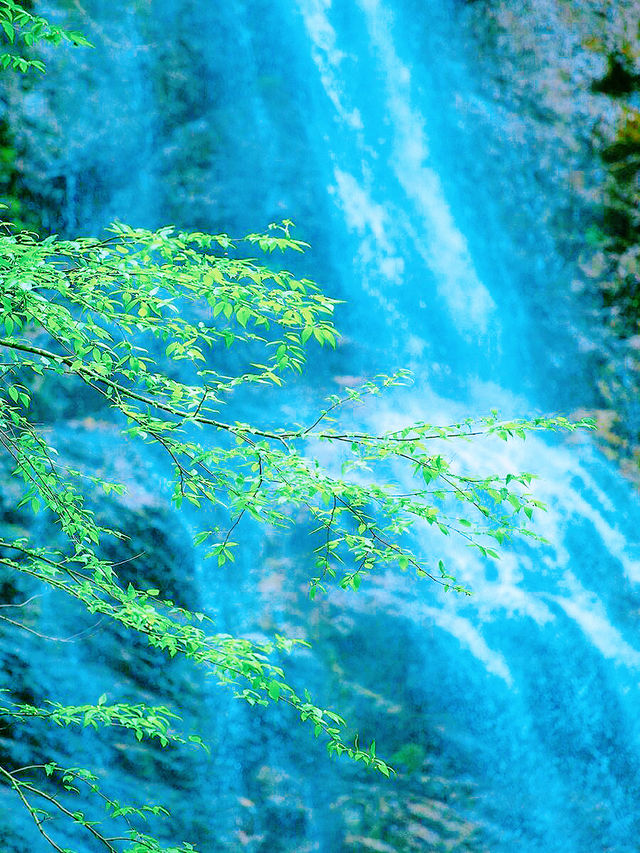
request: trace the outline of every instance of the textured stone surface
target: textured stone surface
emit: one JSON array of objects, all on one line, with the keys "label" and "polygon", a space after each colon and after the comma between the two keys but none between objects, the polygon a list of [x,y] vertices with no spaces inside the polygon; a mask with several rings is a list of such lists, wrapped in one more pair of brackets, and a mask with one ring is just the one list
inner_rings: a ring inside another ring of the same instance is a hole
[{"label": "textured stone surface", "polygon": [[[498,163],[505,162],[504,149],[520,151],[520,169],[503,172],[503,196],[510,226],[538,234],[526,226],[536,220],[543,221],[567,264],[554,286],[562,291],[567,310],[564,319],[583,353],[589,353],[601,402],[593,408],[604,450],[617,460],[626,474],[638,481],[640,456],[640,358],[632,325],[622,329],[618,320],[622,298],[608,298],[623,274],[619,254],[595,244],[601,231],[610,173],[601,156],[614,139],[626,112],[640,104],[640,93],[633,89],[621,97],[594,90],[608,73],[608,57],[624,50],[631,75],[640,71],[639,8],[634,0],[605,4],[592,0],[497,0],[484,0],[461,7],[460,21],[467,38],[468,58],[477,71],[478,100],[464,106],[469,121],[482,123]],[[530,210],[508,208],[514,182],[525,182],[535,188]],[[633,252],[626,262],[635,264]],[[640,282],[635,269],[636,288]]]}]

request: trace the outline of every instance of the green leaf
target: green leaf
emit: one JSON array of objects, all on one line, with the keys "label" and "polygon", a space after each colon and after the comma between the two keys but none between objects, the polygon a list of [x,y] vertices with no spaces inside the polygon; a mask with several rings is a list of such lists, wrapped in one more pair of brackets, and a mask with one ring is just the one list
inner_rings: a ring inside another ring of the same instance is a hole
[{"label": "green leaf", "polygon": [[6,20],[0,20],[0,24],[2,27],[10,42],[13,43],[15,38],[15,30],[13,26]]},{"label": "green leaf", "polygon": [[268,687],[268,694],[271,699],[278,702],[281,692],[281,686],[278,682],[274,681],[270,681]]}]

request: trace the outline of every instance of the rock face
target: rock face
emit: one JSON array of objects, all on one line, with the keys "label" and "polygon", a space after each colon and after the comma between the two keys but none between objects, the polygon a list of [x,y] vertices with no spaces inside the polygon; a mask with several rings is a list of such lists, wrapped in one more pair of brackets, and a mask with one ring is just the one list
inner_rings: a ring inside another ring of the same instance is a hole
[{"label": "rock face", "polygon": [[[507,227],[520,228],[526,252],[526,234],[537,233],[530,226],[536,220],[546,225],[566,263],[549,287],[566,293],[564,323],[571,328],[582,352],[591,352],[594,377],[600,396],[594,407],[605,452],[617,459],[628,476],[638,480],[640,421],[640,303],[639,250],[640,226],[638,215],[640,160],[640,73],[639,6],[633,0],[604,4],[587,0],[518,2],[484,0],[461,7],[460,24],[466,35],[467,59],[475,69],[478,98],[466,104],[467,121],[480,124],[498,163],[510,163],[504,152],[519,151],[520,168],[503,172],[502,181]],[[532,198],[531,208],[525,211],[509,202],[522,197]],[[536,190],[518,193],[515,188],[525,182]]]}]

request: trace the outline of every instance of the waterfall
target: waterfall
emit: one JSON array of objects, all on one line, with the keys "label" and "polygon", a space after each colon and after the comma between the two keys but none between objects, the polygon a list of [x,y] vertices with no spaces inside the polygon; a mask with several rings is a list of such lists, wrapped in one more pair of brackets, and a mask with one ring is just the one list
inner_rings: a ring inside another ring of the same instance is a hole
[{"label": "waterfall", "polygon": [[[549,293],[543,280],[563,273],[543,225],[526,267],[501,213],[482,136],[459,126],[456,102],[475,91],[458,38],[454,0],[298,0],[294,3],[232,0],[224,4],[155,0],[147,5],[91,0],[83,26],[99,47],[81,60],[55,63],[42,91],[65,121],[58,131],[58,169],[68,175],[65,229],[96,232],[115,216],[134,225],[180,224],[239,232],[290,216],[313,246],[306,271],[347,304],[338,317],[346,342],[317,374],[323,387],[342,374],[362,376],[407,365],[417,375],[413,389],[372,413],[366,427],[376,431],[409,419],[447,422],[498,408],[508,417],[590,404],[588,369],[561,328],[542,327],[537,312]],[[389,575],[374,578],[355,598],[337,597],[312,609],[288,582],[303,583],[294,563],[309,551],[301,531],[283,541],[249,528],[244,539],[251,547],[230,576],[196,564],[189,569],[189,591],[227,630],[253,633],[302,624],[319,648],[294,664],[325,701],[343,682],[356,688],[350,709],[394,751],[425,750],[427,764],[399,780],[409,805],[396,803],[391,789],[331,762],[274,714],[251,715],[211,686],[194,685],[189,716],[217,744],[210,762],[202,758],[184,791],[165,781],[181,827],[199,841],[202,850],[352,850],[376,832],[389,849],[435,849],[447,820],[452,837],[473,826],[468,849],[556,853],[637,849],[640,754],[639,513],[636,496],[588,439],[545,441],[535,436],[520,444],[485,443],[450,446],[461,468],[538,473],[535,491],[550,508],[537,522],[549,545],[508,547],[499,561],[483,561],[461,545],[434,543],[474,595],[466,600]],[[397,836],[369,806],[374,794],[402,824]],[[85,678],[109,678],[109,663],[104,659]],[[159,479],[153,458],[133,466]],[[76,429],[69,443],[95,445]],[[448,798],[433,780],[452,779]],[[109,455],[115,446],[105,430],[102,450]],[[29,120],[44,123],[36,101]],[[312,391],[296,389],[306,407]]]}]

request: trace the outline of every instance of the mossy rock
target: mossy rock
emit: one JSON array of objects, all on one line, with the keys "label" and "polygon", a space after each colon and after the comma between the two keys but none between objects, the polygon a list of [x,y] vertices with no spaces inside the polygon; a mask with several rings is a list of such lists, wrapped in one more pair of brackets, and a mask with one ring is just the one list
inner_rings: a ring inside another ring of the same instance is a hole
[{"label": "mossy rock", "polygon": [[591,90],[596,93],[608,95],[612,97],[621,97],[632,93],[640,88],[640,75],[634,73],[633,69],[629,67],[629,61],[621,53],[613,52],[607,56],[607,71],[604,77],[592,83]]}]

